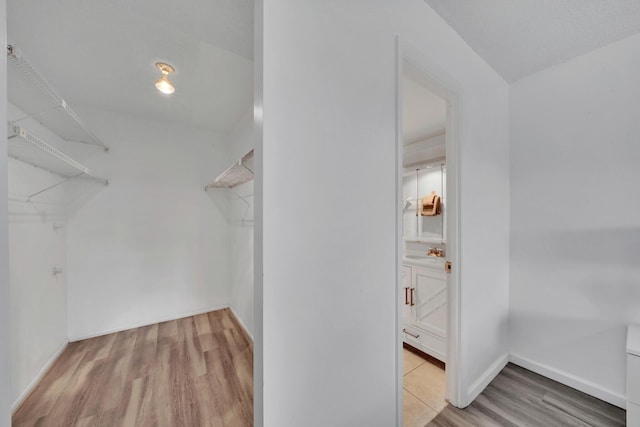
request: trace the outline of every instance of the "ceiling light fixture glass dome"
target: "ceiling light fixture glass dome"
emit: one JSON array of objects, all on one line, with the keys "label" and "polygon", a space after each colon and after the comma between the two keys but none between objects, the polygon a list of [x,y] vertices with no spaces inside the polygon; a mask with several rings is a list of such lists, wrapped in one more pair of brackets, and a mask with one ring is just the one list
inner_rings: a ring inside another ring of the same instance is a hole
[{"label": "ceiling light fixture glass dome", "polygon": [[175,92],[175,88],[170,80],[169,81],[168,75],[174,72],[174,68],[170,65],[162,62],[157,62],[156,67],[161,71],[162,75],[156,82],[155,86],[159,91],[165,94],[171,94]]}]

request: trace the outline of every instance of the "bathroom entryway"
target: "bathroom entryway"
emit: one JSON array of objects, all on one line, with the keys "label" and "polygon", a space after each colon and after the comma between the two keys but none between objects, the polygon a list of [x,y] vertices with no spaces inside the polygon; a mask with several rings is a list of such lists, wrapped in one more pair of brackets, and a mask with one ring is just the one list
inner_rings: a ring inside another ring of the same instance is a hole
[{"label": "bathroom entryway", "polygon": [[[457,336],[454,323],[456,311],[457,285],[451,276],[452,263],[455,259],[455,231],[449,224],[455,221],[455,177],[446,174],[455,170],[448,163],[448,153],[453,152],[451,145],[455,134],[453,123],[454,102],[449,94],[433,82],[417,62],[406,56],[401,59],[400,106],[401,140],[401,222],[400,227],[401,239],[399,243],[401,279],[398,285],[400,308],[399,328],[401,336],[402,382],[403,426],[424,426],[455,399],[455,359],[448,354],[455,343],[450,336]],[[452,378],[446,378],[451,372]]]}]

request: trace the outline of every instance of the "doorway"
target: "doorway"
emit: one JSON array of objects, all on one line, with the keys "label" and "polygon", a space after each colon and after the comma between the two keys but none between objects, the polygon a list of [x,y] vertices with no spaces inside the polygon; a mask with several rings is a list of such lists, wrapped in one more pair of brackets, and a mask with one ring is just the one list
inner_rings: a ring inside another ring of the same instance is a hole
[{"label": "doorway", "polygon": [[397,63],[397,153],[398,159],[397,188],[399,209],[397,219],[398,319],[398,390],[399,426],[425,425],[450,403],[455,406],[459,403],[458,392],[458,279],[453,266],[458,266],[457,199],[456,124],[457,96],[433,78],[424,60],[412,49],[399,41]]},{"label": "doorway", "polygon": [[[179,16],[173,13],[174,4],[166,0],[129,2],[8,0],[7,5],[7,56],[8,184],[10,375],[7,396],[11,403],[14,426],[32,425],[36,417],[41,423],[70,424],[149,425],[152,419],[167,425],[198,425],[200,420],[232,419],[249,426],[253,417],[252,351],[252,215],[253,49],[253,2],[222,3],[191,0],[182,2]],[[231,360],[244,368],[225,371]],[[176,363],[185,369],[169,370],[165,367]],[[101,393],[115,398],[92,400]]]}]

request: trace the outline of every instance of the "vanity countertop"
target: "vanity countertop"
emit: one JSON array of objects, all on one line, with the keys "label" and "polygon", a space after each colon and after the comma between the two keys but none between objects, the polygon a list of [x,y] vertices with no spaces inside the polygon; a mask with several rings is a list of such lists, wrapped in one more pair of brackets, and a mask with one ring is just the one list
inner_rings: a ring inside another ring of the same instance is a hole
[{"label": "vanity countertop", "polygon": [[445,261],[445,257],[428,256],[425,254],[405,253],[403,257],[403,263],[408,264],[414,264],[432,266],[440,265],[440,264],[444,265]]}]

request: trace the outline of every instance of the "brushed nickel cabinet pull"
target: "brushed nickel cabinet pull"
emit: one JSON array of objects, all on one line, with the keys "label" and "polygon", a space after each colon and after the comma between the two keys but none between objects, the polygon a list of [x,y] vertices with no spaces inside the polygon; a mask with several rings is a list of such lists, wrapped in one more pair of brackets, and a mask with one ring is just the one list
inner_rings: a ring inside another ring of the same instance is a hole
[{"label": "brushed nickel cabinet pull", "polygon": [[410,332],[405,328],[404,330],[403,328],[403,333],[405,333],[416,339],[419,339],[420,334],[415,335]]},{"label": "brushed nickel cabinet pull", "polygon": [[414,295],[414,292],[415,288],[411,288],[410,299],[410,306],[415,306],[413,299]]}]

